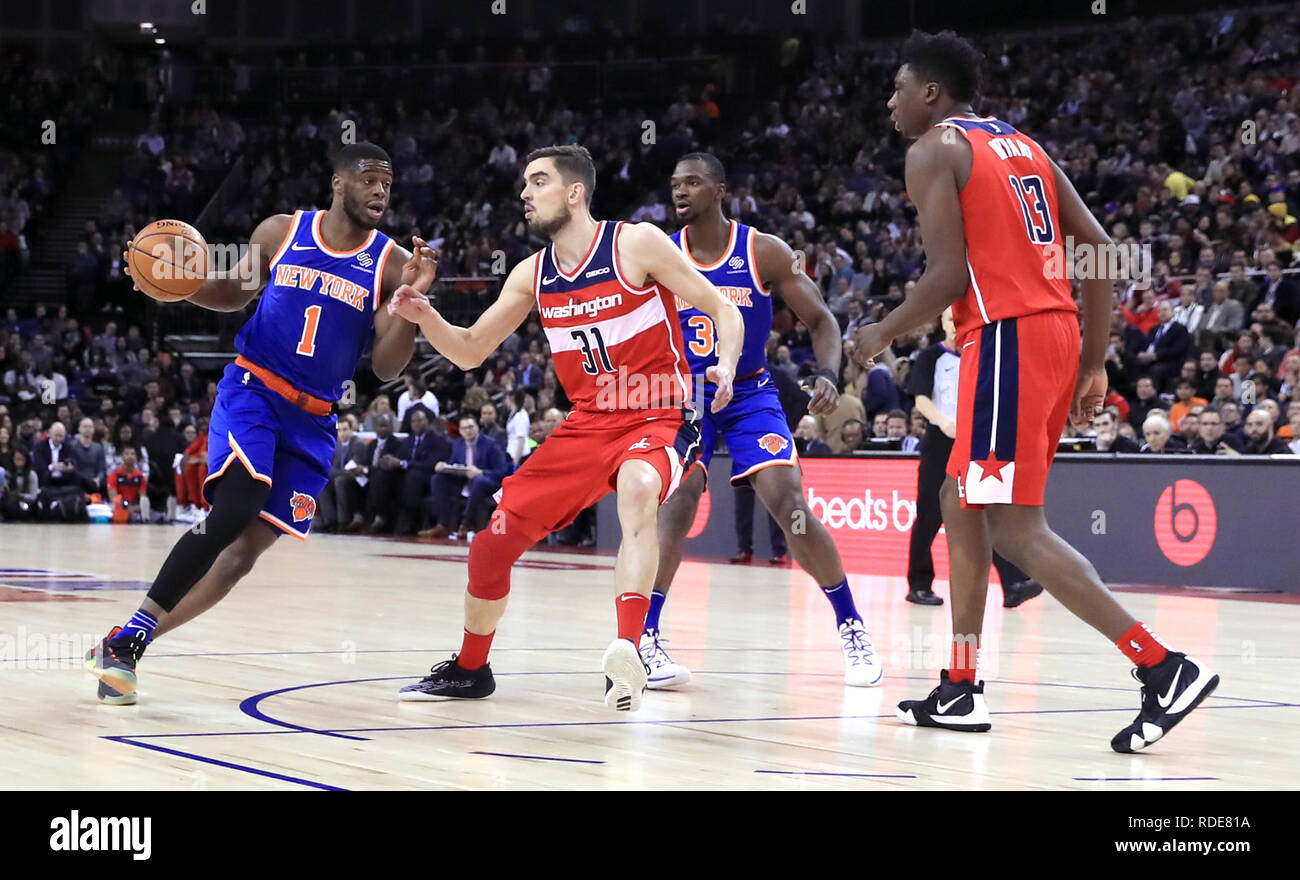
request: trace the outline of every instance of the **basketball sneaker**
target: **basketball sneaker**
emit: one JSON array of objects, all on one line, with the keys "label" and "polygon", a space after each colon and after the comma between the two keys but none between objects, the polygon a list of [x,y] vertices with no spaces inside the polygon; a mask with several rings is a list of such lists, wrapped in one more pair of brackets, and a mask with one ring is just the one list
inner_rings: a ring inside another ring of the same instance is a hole
[{"label": "basketball sneaker", "polygon": [[84,667],[120,696],[130,696],[135,694],[137,683],[136,665],[145,647],[146,643],[142,632],[134,638],[119,637],[122,628],[116,625],[100,643],[87,652]]},{"label": "basketball sneaker", "polygon": [[896,712],[898,719],[912,726],[941,728],[970,732],[986,732],[992,727],[983,694],[985,683],[952,682],[946,669],[941,671],[941,683],[923,700],[901,701]]},{"label": "basketball sneaker", "polygon": [[98,684],[97,696],[99,701],[106,705],[134,705],[137,703],[138,693],[122,694],[110,687],[102,679]]},{"label": "basketball sneaker", "polygon": [[613,641],[604,652],[602,665],[606,678],[604,702],[608,707],[617,711],[635,712],[640,708],[643,692],[647,684],[649,669],[642,659],[636,645],[629,639],[620,638]]},{"label": "basketball sneaker", "polygon": [[689,669],[671,660],[662,647],[658,630],[647,630],[641,637],[639,654],[649,671],[646,687],[650,689],[667,689],[688,684],[692,676]]},{"label": "basketball sneaker", "polygon": [[489,664],[475,670],[467,670],[457,664],[457,655],[453,655],[452,659],[432,667],[429,675],[418,682],[401,688],[398,697],[399,701],[442,701],[456,699],[480,699],[491,695],[495,689],[495,682]]},{"label": "basketball sneaker", "polygon": [[1119,732],[1110,742],[1115,752],[1128,753],[1140,751],[1158,740],[1182,720],[1218,687],[1220,679],[1209,668],[1182,653],[1170,651],[1162,662],[1152,667],[1135,666],[1132,670],[1133,677],[1141,683],[1141,709],[1134,722]]},{"label": "basketball sneaker", "polygon": [[845,666],[845,681],[847,685],[858,687],[873,687],[880,684],[884,675],[884,667],[862,622],[855,619],[848,619],[840,625],[839,630]]}]

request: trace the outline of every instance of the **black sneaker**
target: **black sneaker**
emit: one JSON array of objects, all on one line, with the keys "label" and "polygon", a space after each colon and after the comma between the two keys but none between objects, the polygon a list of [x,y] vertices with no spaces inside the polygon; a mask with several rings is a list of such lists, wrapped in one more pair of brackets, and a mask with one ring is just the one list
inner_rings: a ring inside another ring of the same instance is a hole
[{"label": "black sneaker", "polygon": [[1155,742],[1172,729],[1217,688],[1220,680],[1209,668],[1182,653],[1170,651],[1164,661],[1150,668],[1138,666],[1133,668],[1132,674],[1141,684],[1141,709],[1134,722],[1119,732],[1110,742],[1116,752],[1127,753],[1138,752]]},{"label": "black sneaker", "polygon": [[441,701],[455,699],[482,699],[495,692],[495,682],[489,664],[475,670],[466,670],[456,662],[457,656],[453,655],[452,659],[432,667],[429,675],[418,682],[401,688],[398,697],[400,701]]},{"label": "black sneaker", "polygon": [[1042,585],[1033,579],[1026,581],[1019,582],[1003,587],[1004,597],[1003,608],[1014,608],[1028,600],[1040,595],[1043,591]]},{"label": "black sneaker", "polygon": [[931,590],[910,589],[905,598],[907,602],[925,606],[942,606],[945,601]]},{"label": "black sneaker", "polygon": [[986,732],[992,727],[984,698],[984,683],[952,682],[947,669],[941,671],[941,682],[924,700],[903,701],[899,703],[896,712],[898,719],[912,726],[941,728],[969,732]]},{"label": "black sneaker", "polygon": [[[137,684],[136,665],[146,646],[146,642],[143,633],[138,632],[134,638],[120,637],[122,627],[115,627],[102,641],[85,655],[85,668],[116,694],[123,697],[135,695]],[[101,690],[100,695],[102,700],[105,693]]]}]

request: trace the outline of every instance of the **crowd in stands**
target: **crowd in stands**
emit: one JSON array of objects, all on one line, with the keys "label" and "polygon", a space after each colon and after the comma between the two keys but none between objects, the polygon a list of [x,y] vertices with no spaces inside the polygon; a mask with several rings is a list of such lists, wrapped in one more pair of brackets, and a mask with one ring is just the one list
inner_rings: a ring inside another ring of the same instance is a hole
[{"label": "crowd in stands", "polygon": [[[193,516],[203,507],[204,425],[216,386],[134,325],[137,303],[116,262],[122,243],[157,216],[194,217],[241,157],[244,182],[210,222],[209,241],[243,241],[261,217],[325,202],[329,148],[346,128],[389,148],[398,174],[384,230],[402,241],[417,233],[440,250],[440,278],[495,276],[541,244],[523,225],[516,194],[523,157],[536,146],[579,141],[597,161],[596,213],[671,225],[663,196],[676,156],[710,148],[728,165],[727,214],[784,238],[799,252],[843,330],[842,404],[829,418],[806,418],[807,396],[798,386],[816,367],[809,332],[779,303],[768,350],[769,365],[802,454],[849,454],[866,449],[915,450],[926,429],[909,376],[915,356],[941,338],[937,325],[901,338],[867,371],[852,362],[853,332],[905,300],[923,270],[923,250],[902,175],[904,147],[883,110],[897,64],[897,44],[844,44],[781,55],[782,82],[757,102],[702,80],[645,106],[566,104],[544,59],[515,58],[495,92],[458,87],[456,78],[484,72],[447,67],[433,106],[395,97],[247,111],[219,100],[159,104],[104,212],[71,260],[69,307],[6,314],[0,354],[0,458],[11,496],[61,483],[110,497],[139,468],[152,517]],[[1062,166],[1115,241],[1148,255],[1149,282],[1117,285],[1106,365],[1112,387],[1107,409],[1085,433],[1101,451],[1235,455],[1300,453],[1300,223],[1300,102],[1292,79],[1300,53],[1297,22],[1256,11],[977,41],[987,60],[978,111],[1006,120],[1039,141]],[[460,536],[482,527],[494,486],[561,420],[568,405],[535,316],[480,368],[463,372],[442,361],[412,376],[399,399],[367,394],[340,419],[340,453],[318,512],[321,528]],[[496,288],[486,283],[464,304],[445,286],[436,292],[454,320],[471,321]],[[41,161],[29,155],[8,166],[0,149],[0,171],[30,187]],[[0,186],[0,221],[24,213]],[[136,462],[128,468],[122,450],[134,445]],[[1137,29],[1117,40],[1114,27]]]}]

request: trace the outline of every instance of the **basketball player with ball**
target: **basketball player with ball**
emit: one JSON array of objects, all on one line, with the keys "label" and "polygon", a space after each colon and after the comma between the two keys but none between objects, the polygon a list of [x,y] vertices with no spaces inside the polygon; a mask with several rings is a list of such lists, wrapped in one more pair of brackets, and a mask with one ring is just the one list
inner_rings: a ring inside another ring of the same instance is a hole
[{"label": "basketball player with ball", "polygon": [[436,257],[420,238],[413,238],[414,255],[377,230],[390,201],[393,173],[390,157],[376,145],[364,143],[343,146],[334,158],[329,209],[271,216],[256,226],[244,257],[227,277],[206,277],[206,243],[195,229],[176,220],[162,220],[150,225],[131,243],[125,261],[136,288],[163,302],[183,299],[216,312],[240,311],[262,290],[257,309],[236,337],[237,359],[226,367],[210,421],[209,474],[202,489],[212,508],[205,520],[179,538],[138,610],[87,654],[85,667],[99,678],[99,700],[115,706],[137,702],[137,663],[151,640],[199,615],[224,597],[283,532],[305,541],[318,496],[326,484],[336,441],[333,404],[340,398],[373,334],[372,369],[385,382],[400,375],[412,356],[416,326],[379,306],[404,285],[424,295],[436,276]]}]

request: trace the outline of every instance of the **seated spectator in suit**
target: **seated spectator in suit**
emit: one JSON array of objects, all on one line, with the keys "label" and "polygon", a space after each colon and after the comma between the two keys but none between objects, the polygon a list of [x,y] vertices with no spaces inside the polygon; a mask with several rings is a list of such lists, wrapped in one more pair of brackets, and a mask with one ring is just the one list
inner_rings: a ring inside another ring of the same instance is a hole
[{"label": "seated spectator in suit", "polygon": [[1228,454],[1224,450],[1240,451],[1241,445],[1237,439],[1224,433],[1224,420],[1219,410],[1212,407],[1205,407],[1200,414],[1197,437],[1189,446],[1190,451],[1197,454]]},{"label": "seated spectator in suit", "polygon": [[1213,352],[1207,350],[1200,353],[1195,373],[1192,378],[1195,385],[1195,395],[1208,401],[1214,396],[1217,381],[1222,375],[1218,368],[1218,360]]},{"label": "seated spectator in suit", "polygon": [[496,407],[490,403],[485,403],[479,409],[480,432],[498,443],[504,451],[507,439],[506,429],[499,423]]},{"label": "seated spectator in suit", "polygon": [[1148,347],[1137,355],[1137,360],[1154,380],[1158,391],[1163,390],[1169,379],[1178,375],[1191,345],[1191,338],[1186,327],[1174,320],[1174,307],[1169,300],[1159,302],[1157,309],[1159,323],[1148,333]]},{"label": "seated spectator in suit", "polygon": [[1163,410],[1167,409],[1167,405],[1158,395],[1157,388],[1154,380],[1148,376],[1144,376],[1138,379],[1136,387],[1136,398],[1130,409],[1129,422],[1136,430],[1140,430],[1151,411],[1158,409]]},{"label": "seated spectator in suit", "polygon": [[424,499],[429,493],[436,464],[447,460],[451,453],[451,444],[441,429],[441,422],[436,430],[431,427],[430,414],[422,405],[418,404],[411,408],[408,414],[411,430],[406,443],[406,455],[403,459],[402,467],[406,472],[403,478],[400,504],[395,531],[398,535],[414,535],[424,527]]},{"label": "seated spectator in suit", "polygon": [[1112,407],[1108,407],[1096,416],[1093,421],[1096,447],[1099,452],[1124,453],[1138,453],[1142,447],[1135,441],[1119,434],[1119,419],[1117,411]]},{"label": "seated spectator in suit", "polygon": [[56,489],[68,487],[79,488],[79,480],[66,435],[66,429],[62,422],[55,421],[51,426],[47,437],[36,442],[33,447],[33,468],[37,473],[39,483],[42,489]]},{"label": "seated spectator in suit", "polygon": [[340,530],[351,533],[359,532],[364,526],[364,518],[361,510],[362,486],[357,481],[357,477],[365,475],[367,466],[367,449],[365,441],[355,434],[356,426],[356,417],[350,413],[339,418],[337,425],[338,441],[332,462],[328,481],[322,492],[318,509],[319,524],[323,531]]},{"label": "seated spectator in suit", "polygon": [[1173,436],[1169,421],[1164,412],[1151,412],[1143,423],[1143,432],[1145,440],[1140,449],[1141,453],[1164,454],[1180,453],[1188,451],[1186,445],[1181,438]]},{"label": "seated spectator in suit", "polygon": [[1274,417],[1264,408],[1257,408],[1247,416],[1244,430],[1245,438],[1241,451],[1231,450],[1223,453],[1227,455],[1292,455],[1292,450],[1284,441],[1274,435]]},{"label": "seated spectator in suit", "polygon": [[406,456],[407,442],[394,436],[395,415],[391,413],[379,413],[374,418],[374,429],[377,436],[368,451],[368,461],[365,477],[368,483],[366,500],[367,516],[371,521],[369,532],[373,534],[391,531],[404,474],[402,462]]},{"label": "seated spectator in suit", "polygon": [[[1230,288],[1228,283],[1220,281],[1214,284],[1211,303],[1201,323],[1202,343],[1213,343],[1218,339],[1234,334],[1241,330],[1245,322],[1245,312],[1243,302],[1230,296]],[[1241,273],[1244,285],[1250,283],[1244,281],[1244,271],[1238,266],[1233,266],[1234,275]]]},{"label": "seated spectator in suit", "polygon": [[105,489],[105,480],[107,473],[106,455],[103,445],[94,440],[95,424],[89,417],[81,419],[78,425],[78,434],[67,445],[69,459],[73,462],[80,487],[85,493],[103,493]]},{"label": "seated spectator in suit", "polygon": [[833,454],[829,446],[822,438],[822,432],[818,417],[809,414],[802,417],[799,422],[793,435],[798,455],[802,457],[825,457]]},{"label": "seated spectator in suit", "polygon": [[398,423],[405,426],[409,425],[407,416],[415,405],[419,405],[425,407],[427,413],[436,416],[440,413],[439,403],[436,396],[426,388],[421,374],[418,369],[412,368],[407,373],[405,377],[406,390],[399,396],[397,404],[397,415]]},{"label": "seated spectator in suit", "polygon": [[1236,402],[1230,401],[1219,405],[1219,411],[1223,419],[1225,436],[1234,437],[1240,445],[1245,443],[1244,426],[1240,407]]},{"label": "seated spectator in suit", "polygon": [[[469,533],[481,530],[488,522],[495,492],[500,488],[501,482],[510,472],[511,463],[499,443],[482,433],[476,419],[466,414],[459,422],[460,437],[453,442],[450,460],[436,463],[431,489],[436,524],[420,533],[420,537],[443,538],[454,532],[460,540]],[[453,466],[464,466],[464,471]]]},{"label": "seated spectator in suit", "polygon": [[1300,322],[1300,290],[1295,281],[1286,278],[1278,261],[1274,260],[1268,263],[1266,267],[1268,281],[1259,300],[1253,304],[1266,303],[1272,306],[1277,316],[1293,325]]}]

